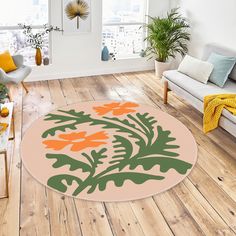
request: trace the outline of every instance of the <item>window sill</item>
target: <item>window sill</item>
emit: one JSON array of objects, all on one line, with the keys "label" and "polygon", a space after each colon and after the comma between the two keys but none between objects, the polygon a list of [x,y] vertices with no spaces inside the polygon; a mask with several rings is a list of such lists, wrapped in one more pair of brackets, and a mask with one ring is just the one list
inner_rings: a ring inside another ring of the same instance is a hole
[{"label": "window sill", "polygon": [[27,65],[30,66],[32,68],[40,68],[44,67],[42,68],[49,67],[53,64],[50,63],[49,65],[43,65],[43,64],[39,66],[35,65]]},{"label": "window sill", "polygon": [[130,60],[134,60],[143,59],[144,58],[145,60],[145,57],[142,57],[138,55],[136,55],[134,56],[120,57],[115,60],[103,61],[104,62],[112,62],[119,61]]}]

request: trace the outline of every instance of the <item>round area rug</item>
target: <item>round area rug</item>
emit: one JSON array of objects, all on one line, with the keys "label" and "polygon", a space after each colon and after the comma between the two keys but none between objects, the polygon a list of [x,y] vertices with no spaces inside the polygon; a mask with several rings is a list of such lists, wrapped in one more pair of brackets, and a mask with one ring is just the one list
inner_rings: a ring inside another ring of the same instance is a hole
[{"label": "round area rug", "polygon": [[167,190],[181,182],[190,172],[197,160],[197,146],[192,134],[183,124],[173,117],[153,107],[129,102],[106,101],[98,102],[84,102],[61,108],[39,119],[29,128],[24,137],[21,146],[21,154],[23,162],[28,171],[42,184],[65,195],[93,201],[123,201],[139,199],[151,196]]}]

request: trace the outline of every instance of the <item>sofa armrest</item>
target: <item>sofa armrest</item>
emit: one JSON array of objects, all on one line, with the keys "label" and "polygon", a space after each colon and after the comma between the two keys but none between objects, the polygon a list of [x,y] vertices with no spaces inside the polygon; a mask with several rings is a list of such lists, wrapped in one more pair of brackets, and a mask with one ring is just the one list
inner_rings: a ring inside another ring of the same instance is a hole
[{"label": "sofa armrest", "polygon": [[13,58],[15,64],[18,68],[22,66],[24,61],[23,56],[21,55],[14,55]]}]

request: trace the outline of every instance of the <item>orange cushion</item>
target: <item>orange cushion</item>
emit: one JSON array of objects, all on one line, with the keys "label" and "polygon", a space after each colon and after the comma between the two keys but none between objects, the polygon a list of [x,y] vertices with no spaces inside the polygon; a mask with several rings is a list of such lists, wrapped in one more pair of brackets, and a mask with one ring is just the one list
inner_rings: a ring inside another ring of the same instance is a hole
[{"label": "orange cushion", "polygon": [[6,73],[9,72],[16,70],[17,68],[12,57],[8,51],[5,52],[1,54],[0,55],[0,68],[4,70]]}]

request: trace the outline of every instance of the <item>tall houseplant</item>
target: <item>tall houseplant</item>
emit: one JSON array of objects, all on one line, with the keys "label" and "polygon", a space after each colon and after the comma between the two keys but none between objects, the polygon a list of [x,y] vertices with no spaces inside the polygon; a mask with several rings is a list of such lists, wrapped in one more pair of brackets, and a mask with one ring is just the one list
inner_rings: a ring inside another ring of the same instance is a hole
[{"label": "tall houseplant", "polygon": [[147,40],[149,44],[146,50],[146,54],[150,59],[155,58],[156,75],[160,78],[165,70],[167,70],[170,68],[170,64],[168,60],[171,58],[175,58],[177,54],[181,54],[183,57],[188,51],[187,43],[190,39],[190,34],[188,31],[190,27],[185,18],[184,18],[178,13],[178,9],[174,9],[169,12],[165,18],[155,17],[150,17],[151,22],[145,25],[148,31],[148,35],[145,40]]},{"label": "tall houseplant", "polygon": [[22,24],[18,24],[21,29],[23,29],[23,33],[25,34],[27,38],[27,42],[32,48],[36,49],[36,53],[35,58],[36,65],[40,66],[42,63],[42,54],[41,50],[44,44],[44,36],[48,34],[53,31],[62,31],[60,28],[45,24],[43,30],[40,31],[36,33],[33,32],[33,28],[29,25]]}]

